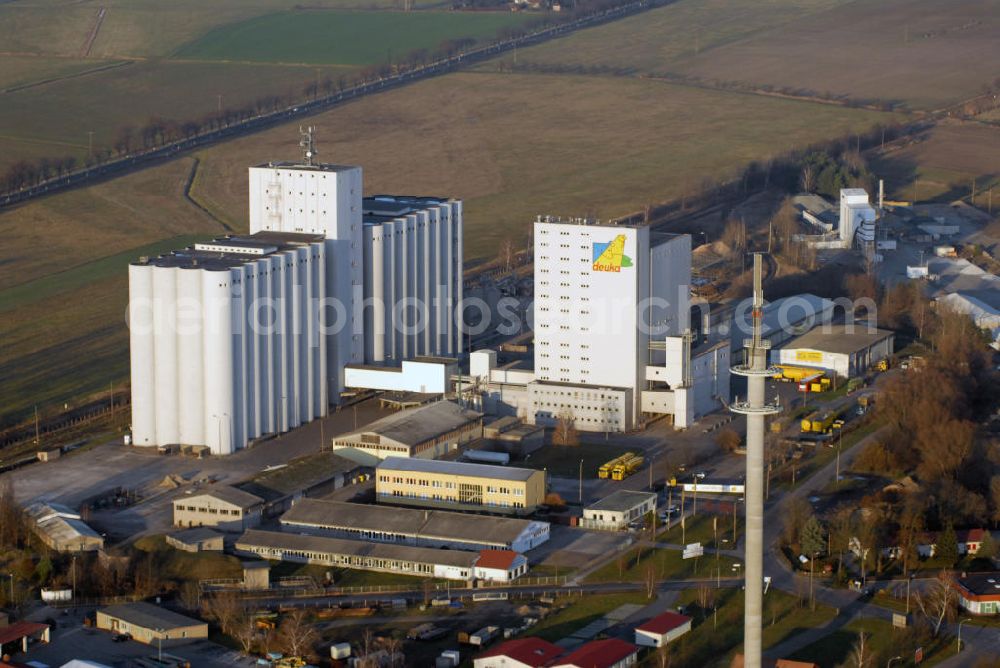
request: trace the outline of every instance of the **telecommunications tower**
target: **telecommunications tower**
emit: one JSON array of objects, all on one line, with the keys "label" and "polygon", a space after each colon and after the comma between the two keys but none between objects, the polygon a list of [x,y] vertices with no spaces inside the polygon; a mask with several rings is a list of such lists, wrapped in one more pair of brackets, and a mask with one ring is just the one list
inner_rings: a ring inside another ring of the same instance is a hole
[{"label": "telecommunications tower", "polygon": [[736,401],[729,406],[732,412],[747,415],[745,505],[746,524],[745,547],[745,597],[744,668],[760,668],[762,659],[762,610],[763,588],[764,453],[765,416],[776,414],[780,411],[779,403],[767,404],[765,397],[765,381],[777,372],[767,363],[770,342],[761,338],[763,306],[762,271],[762,254],[754,253],[754,288],[752,310],[752,336],[744,341],[746,352],[744,363],[731,368],[732,373],[746,377],[748,386],[746,401]]}]

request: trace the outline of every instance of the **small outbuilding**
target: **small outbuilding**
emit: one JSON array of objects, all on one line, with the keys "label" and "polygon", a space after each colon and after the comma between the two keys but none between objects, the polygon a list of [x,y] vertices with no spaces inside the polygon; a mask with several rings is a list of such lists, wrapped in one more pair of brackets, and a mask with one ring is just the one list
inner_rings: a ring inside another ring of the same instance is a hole
[{"label": "small outbuilding", "polygon": [[498,645],[492,649],[474,658],[474,668],[542,668],[549,665],[552,660],[563,654],[564,650],[559,646],[537,637],[528,637],[508,640]]},{"label": "small outbuilding", "polygon": [[474,568],[476,578],[489,581],[502,582],[509,582],[526,573],[528,569],[527,559],[523,555],[511,550],[482,550]]},{"label": "small outbuilding", "polygon": [[692,626],[692,619],[684,615],[667,611],[636,627],[635,632],[635,643],[640,646],[651,647],[661,647],[670,643],[690,631]]},{"label": "small outbuilding", "polygon": [[241,531],[260,525],[265,500],[254,494],[227,485],[219,485],[199,494],[179,497],[173,501],[173,522],[175,526],[184,527],[212,526],[225,531]]},{"label": "small outbuilding", "polygon": [[584,509],[580,525],[583,528],[614,531],[624,529],[631,523],[656,510],[656,501],[657,497],[656,493],[624,490],[618,490]]},{"label": "small outbuilding", "polygon": [[222,534],[212,529],[205,527],[195,527],[170,534],[165,537],[166,543],[177,549],[193,553],[209,551],[221,552],[224,548],[224,540]]},{"label": "small outbuilding", "polygon": [[137,641],[149,644],[156,643],[175,645],[208,637],[208,624],[150,603],[140,601],[116,605],[98,611],[96,615],[96,626],[100,629],[130,634]]}]

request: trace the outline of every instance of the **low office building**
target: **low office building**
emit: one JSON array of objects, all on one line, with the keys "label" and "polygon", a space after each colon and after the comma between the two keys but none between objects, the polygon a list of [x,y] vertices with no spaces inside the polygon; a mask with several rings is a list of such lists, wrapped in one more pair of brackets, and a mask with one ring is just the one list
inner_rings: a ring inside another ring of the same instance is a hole
[{"label": "low office building", "polygon": [[197,619],[193,619],[150,603],[140,601],[116,605],[97,611],[96,616],[96,628],[123,633],[128,633],[137,641],[149,644],[175,645],[208,637],[208,624]]},{"label": "low office building", "polygon": [[668,611],[651,619],[635,628],[635,643],[640,646],[651,647],[661,647],[668,644],[683,635],[691,631],[692,625],[692,619],[684,615]]},{"label": "low office building", "polygon": [[389,457],[376,467],[376,492],[379,502],[422,507],[521,515],[529,514],[543,503],[546,491],[545,471],[479,464],[395,457]]},{"label": "low office building", "polygon": [[221,552],[224,548],[223,534],[206,527],[195,527],[170,534],[165,537],[166,544],[183,551],[196,553],[210,551]]},{"label": "low office building", "polygon": [[511,562],[505,578],[497,578],[496,565],[491,559],[484,560],[485,570],[476,570],[483,553],[460,550],[438,549],[387,544],[251,529],[236,541],[236,551],[266,559],[381,572],[400,573],[423,577],[429,577],[468,581],[479,579],[511,581],[526,570],[526,563],[515,559]]},{"label": "low office building", "polygon": [[335,452],[349,458],[370,460],[398,457],[434,459],[455,451],[462,445],[482,437],[482,414],[464,408],[450,401],[439,401],[434,403],[402,411],[373,422],[362,430],[334,438],[333,447]]},{"label": "low office building", "polygon": [[299,501],[281,519],[282,530],[298,533],[357,539],[422,547],[474,550],[510,550],[523,553],[534,548],[548,540],[550,531],[549,523],[507,517],[479,516],[436,510],[422,510],[305,498]]},{"label": "low office building", "polygon": [[562,647],[536,637],[528,637],[509,640],[478,656],[474,660],[474,668],[543,668],[565,652]]},{"label": "low office building", "polygon": [[780,348],[771,352],[771,362],[779,364],[798,365],[827,370],[845,378],[862,375],[879,362],[890,357],[893,352],[894,336],[892,332],[869,327],[862,322],[851,325],[829,325],[817,327],[803,335],[789,341]]},{"label": "low office building", "polygon": [[189,527],[210,526],[226,531],[241,531],[260,524],[265,500],[258,496],[233,487],[222,485],[200,494],[179,497],[173,501],[173,525],[180,527]]},{"label": "low office building", "polygon": [[972,614],[981,615],[995,615],[1000,614],[1000,571],[990,573],[972,573],[956,579],[953,585],[958,594],[960,607]]},{"label": "low office building", "polygon": [[481,550],[475,565],[475,572],[477,579],[495,582],[509,582],[525,574],[528,570],[528,561],[523,555],[511,550]]},{"label": "low office building", "polygon": [[557,659],[551,664],[552,668],[625,668],[637,663],[640,648],[632,644],[616,638],[590,641],[562,657]]},{"label": "low office building", "polygon": [[626,528],[631,522],[641,519],[648,513],[655,512],[657,495],[653,493],[623,490],[619,490],[584,509],[580,524],[582,528],[602,530],[620,530]]},{"label": "low office building", "polygon": [[52,502],[31,504],[26,510],[34,531],[41,541],[51,549],[58,552],[91,552],[101,550],[104,545],[104,538],[82,520],[80,514],[64,505]]}]

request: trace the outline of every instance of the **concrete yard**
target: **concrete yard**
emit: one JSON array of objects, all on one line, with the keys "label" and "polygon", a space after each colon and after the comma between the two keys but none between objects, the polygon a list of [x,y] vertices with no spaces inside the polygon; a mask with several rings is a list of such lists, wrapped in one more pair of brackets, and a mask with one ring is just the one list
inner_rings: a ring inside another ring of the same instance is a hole
[{"label": "concrete yard", "polygon": [[[91,516],[94,524],[114,539],[122,539],[136,534],[162,532],[169,529],[171,522],[171,500],[214,479],[216,483],[232,484],[242,481],[264,469],[320,450],[320,422],[316,421],[291,432],[229,456],[198,459],[177,455],[160,455],[137,448],[127,448],[117,443],[108,443],[46,463],[35,464],[3,475],[13,477],[16,498],[23,502],[38,500],[53,501],[76,507],[85,501],[120,487],[138,492],[141,498],[139,504],[121,509],[95,511]],[[352,407],[323,419],[323,438],[353,431],[356,413]],[[360,427],[390,412],[379,408],[377,401],[367,400],[357,405],[357,423]],[[159,486],[166,476],[176,476],[187,483],[175,488]]]}]

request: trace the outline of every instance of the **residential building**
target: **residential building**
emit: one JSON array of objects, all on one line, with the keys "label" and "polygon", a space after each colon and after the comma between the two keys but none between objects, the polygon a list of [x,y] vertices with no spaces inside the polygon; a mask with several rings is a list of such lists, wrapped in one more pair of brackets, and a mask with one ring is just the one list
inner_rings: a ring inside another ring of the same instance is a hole
[{"label": "residential building", "polygon": [[995,615],[1000,614],[1000,572],[992,572],[990,573],[969,573],[955,579],[953,587],[958,592],[959,605],[971,614],[982,615]]},{"label": "residential building", "polygon": [[661,647],[668,644],[683,635],[691,631],[693,621],[690,617],[669,611],[666,611],[635,628],[635,644],[647,647]]},{"label": "residential building", "polygon": [[636,427],[641,413],[641,391],[646,388],[647,367],[663,365],[667,354],[655,344],[666,337],[683,335],[689,328],[689,298],[691,263],[691,243],[689,235],[656,235],[645,225],[598,224],[579,219],[565,220],[548,217],[534,223],[534,281],[535,379],[529,387],[528,422],[551,424],[564,415],[573,419],[577,429],[588,431],[620,431]]},{"label": "residential building", "polygon": [[150,603],[140,601],[112,606],[96,611],[96,626],[100,629],[130,634],[137,641],[149,644],[159,644],[170,646],[207,638],[208,634],[208,624]]},{"label": "residential building", "polygon": [[807,366],[829,371],[843,378],[855,377],[865,373],[880,361],[891,357],[894,347],[894,335],[891,331],[877,329],[861,322],[851,325],[827,325],[816,327],[808,332],[787,342],[778,349],[770,351],[772,363]]},{"label": "residential building", "polygon": [[422,547],[474,550],[512,550],[519,553],[526,552],[548,541],[550,528],[547,522],[506,517],[480,516],[437,510],[423,510],[305,498],[299,501],[281,517],[282,530],[305,534],[357,539]]},{"label": "residential building", "polygon": [[648,513],[655,512],[657,505],[657,495],[653,493],[624,490],[619,490],[584,508],[580,524],[582,528],[602,530],[619,530],[627,528],[630,523],[641,519]]},{"label": "residential building", "polygon": [[640,648],[632,644],[616,638],[610,638],[588,642],[571,652],[557,659],[551,664],[552,668],[624,668],[636,664]]},{"label": "residential building", "polygon": [[[381,572],[401,573],[417,576],[469,581],[476,579],[510,581],[527,571],[524,557],[508,559],[488,556],[494,551],[473,552],[462,550],[426,548],[278,532],[250,529],[238,539],[235,546],[238,552],[266,559]],[[485,565],[483,569],[477,568],[480,561]],[[500,574],[505,563],[508,569]]]},{"label": "residential building", "polygon": [[362,430],[334,438],[332,442],[334,451],[345,457],[371,463],[387,457],[435,459],[456,451],[462,445],[482,437],[482,414],[465,409],[452,401],[442,401],[404,410],[371,423]]},{"label": "residential building", "polygon": [[83,521],[79,513],[62,504],[50,502],[40,502],[27,506],[26,512],[35,533],[49,548],[58,552],[92,552],[100,550],[104,547],[104,538]]},{"label": "residential building", "polygon": [[376,467],[376,493],[379,503],[457,510],[520,515],[530,514],[543,503],[546,491],[545,471],[480,464],[395,457],[389,457]]},{"label": "residential building", "polygon": [[547,666],[564,652],[562,647],[536,637],[527,637],[504,641],[490,650],[474,658],[473,662],[474,668],[543,668]]},{"label": "residential building", "polygon": [[420,356],[456,356],[462,352],[462,334],[457,307],[462,301],[463,277],[462,201],[433,197],[377,195],[362,199],[363,231],[365,363],[400,362]]},{"label": "residential building", "polygon": [[172,533],[165,536],[165,540],[167,544],[177,549],[188,552],[221,552],[224,548],[224,539],[222,534],[207,527],[196,527]]},{"label": "residential building", "polygon": [[261,518],[265,500],[258,496],[233,487],[221,485],[202,493],[179,497],[173,501],[173,525],[180,527],[213,527],[226,531],[241,531],[259,525]]},{"label": "residential building", "polygon": [[328,412],[327,349],[319,345],[320,329],[317,307],[326,297],[324,278],[328,259],[322,235],[279,232],[260,232],[254,235],[223,237],[153,258],[142,258],[129,266],[129,314],[132,402],[132,443],[137,446],[202,445],[215,455],[231,454],[260,436],[285,432]]}]

